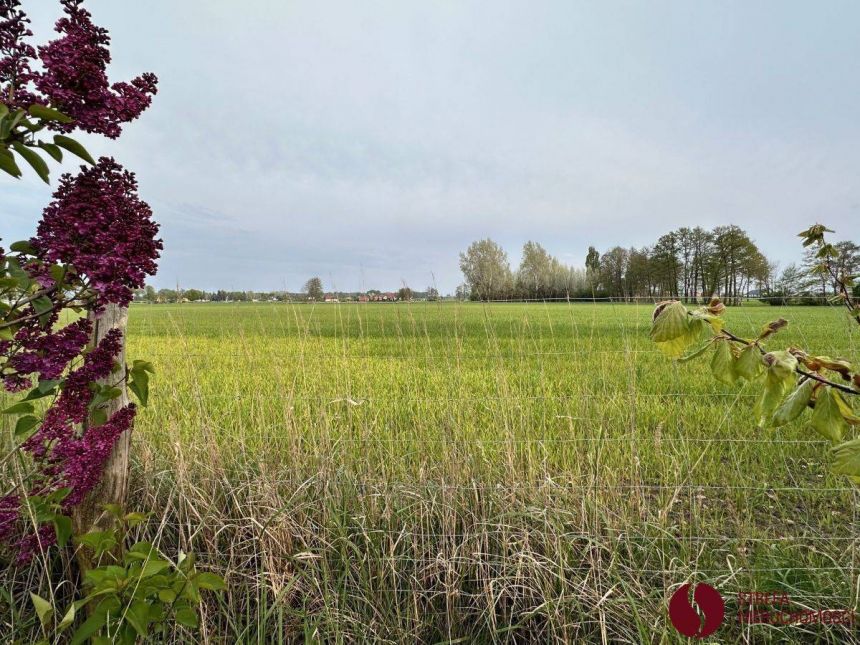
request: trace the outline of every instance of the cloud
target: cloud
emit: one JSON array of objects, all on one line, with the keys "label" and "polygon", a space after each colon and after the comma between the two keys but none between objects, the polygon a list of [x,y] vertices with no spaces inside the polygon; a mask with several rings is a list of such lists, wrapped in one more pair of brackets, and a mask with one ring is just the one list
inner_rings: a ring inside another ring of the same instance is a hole
[{"label": "cloud", "polygon": [[[489,235],[504,244],[514,259],[526,239],[539,240],[551,251],[580,265],[588,246],[643,245],[679,225],[737,223],[747,228],[769,254],[784,261],[799,255],[794,233],[816,219],[855,237],[859,129],[855,117],[860,96],[850,68],[860,51],[847,19],[799,5],[749,6],[745,3],[705,6],[663,2],[654,6],[486,3],[286,3],[252,0],[237,8],[227,1],[132,4],[90,0],[91,11],[114,35],[114,75],[125,78],[144,70],[155,70],[163,81],[154,105],[118,142],[88,141],[96,152],[113,154],[138,173],[143,195],[155,206],[167,244],[157,284],[258,289],[297,288],[312,274],[342,289],[397,287],[402,280],[421,289],[435,277],[442,291],[451,291],[459,279],[456,254],[475,239]],[[16,185],[13,228],[20,235],[31,208],[46,201],[46,192],[32,182]],[[52,7],[41,4],[35,17],[40,36],[47,34]],[[857,17],[858,7],[846,3],[841,9]]]}]

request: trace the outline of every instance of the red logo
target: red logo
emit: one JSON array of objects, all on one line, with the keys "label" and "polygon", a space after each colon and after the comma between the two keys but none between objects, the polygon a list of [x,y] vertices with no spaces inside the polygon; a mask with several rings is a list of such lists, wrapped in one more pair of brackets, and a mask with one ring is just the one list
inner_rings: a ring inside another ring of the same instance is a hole
[{"label": "red logo", "polygon": [[[723,621],[725,613],[725,604],[723,599],[716,589],[705,583],[699,583],[694,587],[692,603],[689,597],[690,584],[685,584],[678,588],[671,598],[669,604],[669,615],[672,623],[678,632],[688,637],[704,638],[714,633]],[[693,603],[700,608],[698,613]]]}]

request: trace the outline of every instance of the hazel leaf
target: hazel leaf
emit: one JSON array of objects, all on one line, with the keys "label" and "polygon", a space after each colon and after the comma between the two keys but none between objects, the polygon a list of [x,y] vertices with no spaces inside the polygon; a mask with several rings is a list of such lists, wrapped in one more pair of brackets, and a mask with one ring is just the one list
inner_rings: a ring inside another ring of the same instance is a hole
[{"label": "hazel leaf", "polygon": [[847,423],[841,413],[838,405],[832,394],[831,388],[828,387],[821,390],[817,397],[811,421],[811,426],[824,437],[834,442],[841,441],[847,429]]}]

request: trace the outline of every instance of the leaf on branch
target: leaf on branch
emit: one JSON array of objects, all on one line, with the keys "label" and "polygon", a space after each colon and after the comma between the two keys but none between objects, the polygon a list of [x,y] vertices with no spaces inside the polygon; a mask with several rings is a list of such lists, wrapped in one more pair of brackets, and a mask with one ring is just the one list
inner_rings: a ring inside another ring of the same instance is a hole
[{"label": "leaf on branch", "polygon": [[30,115],[43,121],[56,121],[62,123],[70,123],[73,119],[67,115],[57,110],[38,104],[32,104],[29,108]]},{"label": "leaf on branch", "polygon": [[57,162],[61,163],[63,159],[62,151],[60,147],[54,144],[49,143],[40,141],[38,145]]},{"label": "leaf on branch", "polygon": [[692,352],[685,355],[677,359],[679,363],[680,362],[686,362],[694,359],[701,355],[711,347],[712,341],[709,341],[703,345]]},{"label": "leaf on branch", "polygon": [[39,421],[38,417],[27,415],[29,416],[22,416],[17,420],[14,432],[16,439],[26,436],[29,437],[33,429],[38,425]]},{"label": "leaf on branch", "polygon": [[852,425],[860,425],[860,418],[855,413],[850,403],[846,400],[841,392],[837,390],[833,390],[832,393],[833,398],[836,403],[839,410],[846,422]]},{"label": "leaf on branch", "polygon": [[35,255],[35,250],[33,246],[29,240],[21,240],[15,242],[11,244],[9,248],[12,252],[25,254],[28,255]]},{"label": "leaf on branch", "polygon": [[796,379],[794,370],[797,365],[797,359],[787,351],[775,351],[764,355],[763,362],[766,368],[765,389],[755,406],[754,411],[759,427],[769,427],[772,416],[782,401],[787,390],[794,385]]},{"label": "leaf on branch", "polygon": [[835,443],[842,440],[848,426],[839,409],[830,387],[826,387],[821,389],[816,399],[811,422],[811,426],[821,435]]},{"label": "leaf on branch", "polygon": [[855,477],[860,476],[860,439],[855,439],[836,446],[833,450],[835,459],[833,469],[834,472]]},{"label": "leaf on branch", "polygon": [[25,159],[37,174],[46,184],[50,183],[49,178],[49,169],[47,164],[41,156],[26,145],[18,142],[13,142],[13,147],[18,154]]},{"label": "leaf on branch", "polygon": [[21,178],[22,173],[15,160],[13,155],[4,147],[0,147],[0,170],[4,171],[8,174],[16,178]]},{"label": "leaf on branch", "polygon": [[775,412],[772,419],[772,425],[778,427],[787,424],[799,417],[807,407],[812,396],[815,385],[815,381],[811,379],[807,379],[796,388],[779,406]]},{"label": "leaf on branch", "polygon": [[32,413],[35,409],[32,403],[22,401],[4,409],[0,413],[1,414],[13,414]]},{"label": "leaf on branch", "polygon": [[710,365],[713,376],[720,382],[729,385],[733,385],[737,379],[737,375],[735,371],[735,358],[732,345],[729,340],[724,338],[718,338],[715,342],[715,350]]},{"label": "leaf on branch", "polygon": [[54,135],[54,144],[68,151],[91,164],[91,165],[95,165],[95,161],[83,146],[75,140],[69,137],[62,135]]},{"label": "leaf on branch", "polygon": [[788,321],[781,318],[775,321],[772,321],[764,325],[758,337],[758,340],[764,340],[788,326]]},{"label": "leaf on branch", "polygon": [[686,349],[701,337],[707,326],[707,322],[702,317],[692,318],[683,304],[677,301],[660,303],[655,310],[652,328],[650,334],[652,340],[667,357],[674,358],[681,356]]},{"label": "leaf on branch", "polygon": [[742,349],[735,364],[735,371],[738,376],[748,381],[752,381],[759,377],[765,368],[762,359],[762,355],[757,345],[751,344]]}]

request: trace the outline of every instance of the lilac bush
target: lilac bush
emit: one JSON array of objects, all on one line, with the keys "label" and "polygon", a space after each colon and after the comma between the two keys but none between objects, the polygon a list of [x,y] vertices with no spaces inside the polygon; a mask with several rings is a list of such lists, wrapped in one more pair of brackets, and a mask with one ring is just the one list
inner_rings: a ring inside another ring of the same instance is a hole
[{"label": "lilac bush", "polygon": [[[34,237],[0,249],[0,384],[10,394],[28,392],[22,399],[1,412],[15,419],[15,451],[26,455],[32,469],[13,491],[0,491],[0,543],[23,564],[49,545],[68,540],[68,516],[98,483],[118,438],[132,428],[137,407],[130,403],[107,417],[104,405],[120,394],[126,382],[145,404],[148,363],[137,362],[132,369],[117,362],[123,347],[122,331],[114,328],[92,347],[93,323],[109,304],[128,307],[134,290],[142,286],[147,275],[154,275],[162,246],[150,207],[138,196],[135,176],[110,157],[94,161],[80,144],[66,135],[77,130],[118,138],[123,125],[137,118],[150,104],[158,82],[153,74],[144,74],[129,82],[109,83],[106,71],[110,59],[108,31],[93,24],[81,0],[62,0],[64,15],[55,25],[60,37],[39,48],[27,43],[33,32],[18,0],[0,0],[0,170],[20,178],[19,160],[25,161],[46,182],[49,171],[43,154],[60,162],[67,151],[89,162],[75,175],[64,173],[49,205],[45,208]],[[32,512],[35,506],[52,508],[52,513]],[[47,131],[55,132],[52,141],[39,138]]]}]

